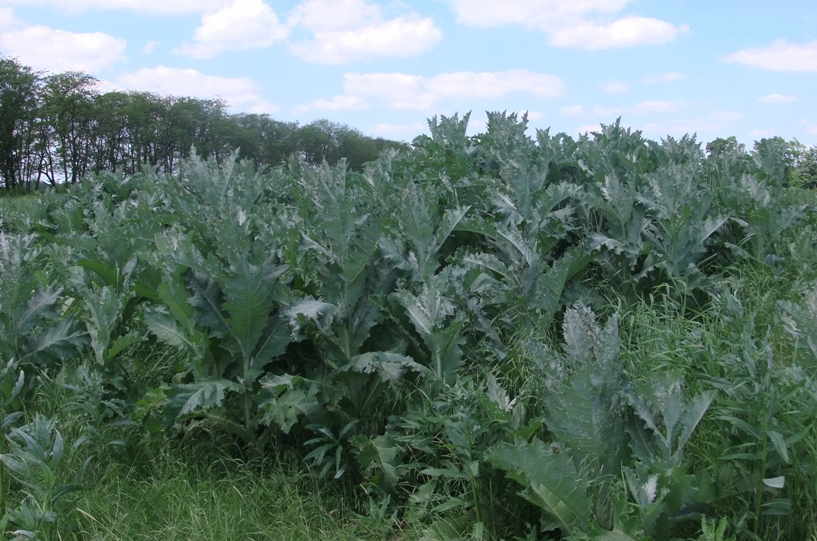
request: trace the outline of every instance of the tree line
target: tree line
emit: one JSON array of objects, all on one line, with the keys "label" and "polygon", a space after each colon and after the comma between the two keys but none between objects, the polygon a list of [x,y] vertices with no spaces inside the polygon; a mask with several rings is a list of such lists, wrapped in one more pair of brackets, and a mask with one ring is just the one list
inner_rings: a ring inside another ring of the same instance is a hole
[{"label": "tree line", "polygon": [[747,152],[745,145],[738,142],[735,136],[724,138],[718,138],[706,144],[705,148],[708,155],[717,155],[723,153],[732,153],[748,155],[758,158],[762,155],[772,155],[781,157],[779,168],[782,178],[783,185],[801,186],[813,189],[817,187],[817,147],[813,146],[809,147],[799,142],[796,138],[788,141],[778,136],[763,139],[754,142],[751,152]]},{"label": "tree line", "polygon": [[[55,186],[59,183],[75,183],[87,175],[104,171],[132,174],[148,164],[163,172],[174,173],[192,148],[205,159],[212,157],[219,162],[237,147],[242,157],[261,165],[277,165],[293,154],[310,163],[326,161],[332,165],[343,157],[352,169],[359,170],[365,163],[374,159],[386,148],[406,148],[406,143],[365,136],[356,129],[323,119],[301,126],[296,122],[277,121],[265,114],[230,114],[223,100],[168,96],[147,92],[98,92],[99,81],[90,75],[79,72],[52,74],[36,71],[13,58],[0,56],[0,188],[30,191],[44,185]],[[783,183],[817,188],[817,147],[807,147],[796,140],[786,141],[779,136],[756,142],[751,154],[757,157],[761,146],[775,146],[785,158]],[[705,146],[708,154],[732,151],[749,155],[744,146],[733,137],[715,139]]]},{"label": "tree line", "polygon": [[406,147],[404,143],[366,136],[357,130],[342,124],[320,120],[301,126],[296,122],[277,121],[265,114],[230,114],[223,100],[168,96],[147,92],[98,92],[99,81],[90,75],[79,72],[52,74],[36,71],[13,58],[0,56],[0,188],[34,190],[43,185],[55,186],[59,183],[75,183],[89,174],[108,171],[132,174],[146,165],[157,167],[160,171],[174,173],[193,146],[199,155],[220,161],[236,148],[240,148],[240,156],[262,165],[277,165],[293,154],[311,163],[328,162],[333,165],[343,156],[352,169],[358,169],[389,147]]}]

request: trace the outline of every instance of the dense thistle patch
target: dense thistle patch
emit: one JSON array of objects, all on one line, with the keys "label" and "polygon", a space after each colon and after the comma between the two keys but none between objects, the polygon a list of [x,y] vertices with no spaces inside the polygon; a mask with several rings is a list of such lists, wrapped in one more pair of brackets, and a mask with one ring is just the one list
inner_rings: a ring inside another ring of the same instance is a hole
[{"label": "dense thistle patch", "polygon": [[[729,516],[731,526],[770,540],[774,531],[806,532],[781,516],[798,515],[813,495],[814,471],[799,461],[817,436],[795,420],[812,411],[815,361],[813,293],[814,239],[796,235],[814,218],[811,193],[783,186],[785,159],[774,145],[760,145],[754,155],[727,149],[705,156],[695,137],[651,142],[616,122],[578,140],[541,130],[529,138],[524,117],[490,113],[487,133],[466,137],[467,116],[430,121],[431,136],[418,138],[412,150],[386,152],[362,172],[295,161],[263,172],[233,155],[220,163],[191,156],[176,177],[151,170],[132,176],[98,174],[65,194],[46,194],[28,212],[30,219],[0,234],[0,353],[11,361],[2,373],[5,413],[22,412],[37,391],[35,371],[51,377],[81,369],[88,385],[71,387],[78,394],[96,386],[99,409],[85,410],[97,445],[105,445],[113,422],[137,420],[145,427],[180,434],[231,434],[247,454],[274,453],[273,440],[299,446],[310,464],[325,477],[348,478],[420,522],[453,511],[467,514],[499,536],[507,526],[499,507],[518,491],[533,505],[513,512],[572,538],[668,538],[693,533],[706,515]],[[792,298],[771,299],[768,323],[782,322],[784,332],[773,333],[778,350],[795,353],[785,373],[773,359],[770,339],[737,299],[740,269],[756,269],[774,284],[789,280],[810,292],[805,302]],[[679,330],[678,347],[645,353],[660,340],[661,317],[695,324],[715,313],[729,324],[704,347],[693,346],[701,335]],[[700,429],[724,446],[722,456],[695,437]],[[737,400],[762,401],[763,413],[739,410]],[[155,366],[145,362],[144,351],[169,351]],[[23,419],[16,414],[5,426],[20,439]],[[716,355],[724,354],[732,373],[721,373]],[[632,339],[647,328],[656,333],[647,341]],[[723,488],[727,479],[741,479],[740,489]]]}]

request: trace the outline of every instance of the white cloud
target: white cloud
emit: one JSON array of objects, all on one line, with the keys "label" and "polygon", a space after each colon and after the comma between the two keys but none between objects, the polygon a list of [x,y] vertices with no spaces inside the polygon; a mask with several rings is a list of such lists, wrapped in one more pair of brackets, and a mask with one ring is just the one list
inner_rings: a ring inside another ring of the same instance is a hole
[{"label": "white cloud", "polygon": [[685,75],[681,73],[677,72],[669,72],[661,74],[644,76],[642,79],[643,82],[647,84],[654,84],[668,82],[676,82],[685,79]]},{"label": "white cloud", "polygon": [[263,99],[260,93],[259,85],[249,77],[232,78],[208,75],[193,69],[178,69],[159,65],[154,68],[144,68],[121,77],[116,82],[117,87],[129,90],[156,92],[157,94],[207,99],[220,98],[225,100],[230,108],[239,111],[251,113],[273,113],[279,110],[277,106]]},{"label": "white cloud", "polygon": [[663,113],[675,112],[685,107],[686,103],[675,101],[671,102],[656,100],[652,101],[647,101],[641,102],[632,107],[631,111],[636,114]]},{"label": "white cloud", "polygon": [[722,136],[734,133],[735,126],[732,122],[743,119],[744,115],[740,113],[731,111],[716,111],[714,112],[680,116],[663,121],[649,123],[641,127],[644,133],[654,137],[663,137],[667,135],[678,137],[688,134],[705,134],[706,140],[716,136]]},{"label": "white cloud", "polygon": [[482,133],[486,133],[488,128],[488,120],[487,116],[482,116],[478,117],[472,114],[469,118],[468,123],[466,134],[469,135],[476,135]]},{"label": "white cloud", "polygon": [[104,10],[113,9],[124,9],[142,12],[152,12],[164,14],[176,14],[199,13],[218,8],[226,4],[227,0],[3,0],[4,3],[11,4],[51,6],[66,12],[80,12],[92,9]]},{"label": "white cloud", "polygon": [[151,41],[146,43],[142,49],[143,54],[149,55],[153,53],[155,49],[159,42],[155,41]]},{"label": "white cloud", "polygon": [[672,102],[657,100],[639,102],[631,107],[623,108],[608,108],[598,107],[594,109],[594,113],[603,116],[613,116],[625,114],[634,114],[639,115],[661,113],[670,113],[675,112],[687,106],[686,102],[672,101]]},{"label": "white cloud", "polygon": [[779,94],[773,93],[760,97],[757,101],[761,103],[771,104],[792,103],[798,101],[798,98],[794,96],[790,96]]},{"label": "white cloud", "polygon": [[457,22],[466,26],[485,27],[494,27],[512,24],[519,24],[544,30],[553,29],[566,22],[576,23],[593,14],[612,14],[620,11],[633,0],[502,0],[450,0],[457,16]]},{"label": "white cloud", "polygon": [[433,20],[412,12],[385,20],[379,5],[367,3],[363,0],[305,0],[294,9],[288,21],[291,26],[298,26],[312,32],[314,39],[292,43],[289,48],[295,55],[307,62],[336,65],[378,57],[406,57],[419,55],[433,48],[442,38],[442,33]]},{"label": "white cloud", "polygon": [[592,110],[594,114],[606,117],[621,115],[629,110],[621,108],[596,107]]},{"label": "white cloud", "polygon": [[777,71],[792,71],[817,72],[817,40],[801,44],[790,44],[785,40],[776,40],[771,46],[764,48],[742,50],[722,57],[724,62],[735,62],[759,68]]},{"label": "white cloud", "polygon": [[588,133],[597,132],[601,132],[601,126],[598,124],[586,124],[576,128],[576,132],[582,135]]},{"label": "white cloud", "polygon": [[11,8],[0,8],[0,28],[5,28],[17,25],[18,23],[17,19],[14,17],[13,12]]},{"label": "white cloud", "polygon": [[629,85],[625,83],[617,81],[609,81],[611,82],[600,83],[597,85],[603,92],[608,93],[627,93],[630,89]]},{"label": "white cloud", "polygon": [[743,114],[739,112],[729,111],[715,111],[708,116],[713,120],[720,121],[733,121],[740,120],[744,118]]},{"label": "white cloud", "polygon": [[689,28],[686,24],[678,27],[664,21],[652,18],[640,17],[626,17],[617,20],[610,24],[602,25],[587,21],[576,25],[559,29],[551,33],[550,41],[553,45],[561,47],[572,47],[591,50],[596,50],[649,44],[654,45],[662,44],[672,41],[681,33],[688,32]]},{"label": "white cloud", "polygon": [[6,55],[19,58],[20,62],[33,68],[53,72],[78,71],[94,73],[110,67],[123,59],[126,46],[126,41],[101,32],[83,33],[74,33],[39,25],[21,28],[8,11],[2,16],[10,28],[0,32],[0,49]]},{"label": "white cloud", "polygon": [[426,132],[429,128],[423,123],[417,122],[408,124],[393,124],[383,123],[374,125],[369,128],[370,133],[387,138],[402,138],[405,140],[411,139]]},{"label": "white cloud", "polygon": [[292,10],[288,20],[289,24],[295,26],[300,26],[314,32],[349,30],[353,30],[383,22],[383,16],[379,5],[367,3],[363,0],[304,0]]},{"label": "white cloud", "polygon": [[556,76],[521,70],[513,70],[502,72],[463,72],[445,73],[431,78],[400,73],[377,73],[369,74],[349,73],[345,74],[344,95],[377,99],[392,108],[399,109],[430,110],[435,108],[439,102],[449,99],[456,99],[460,103],[467,99],[477,99],[498,98],[513,93],[523,93],[542,98],[556,97],[565,94],[564,83]]},{"label": "white cloud", "polygon": [[755,129],[748,132],[748,136],[755,138],[760,138],[771,137],[777,135],[777,131],[776,133],[775,130],[767,129]]},{"label": "white cloud", "polygon": [[327,110],[331,111],[342,110],[364,110],[370,108],[367,102],[358,96],[342,95],[338,95],[330,100],[320,99],[312,102],[308,104],[295,106],[293,109],[293,114],[301,114],[311,110]]},{"label": "white cloud", "polygon": [[585,114],[585,109],[580,105],[574,105],[572,106],[563,106],[560,110],[564,115],[571,116],[581,116]]},{"label": "white cloud", "polygon": [[678,137],[689,134],[708,133],[723,131],[723,125],[702,119],[690,119],[667,124],[655,123],[648,123],[642,130],[645,134],[649,134],[655,137],[663,137],[667,135]]},{"label": "white cloud", "polygon": [[186,43],[174,51],[180,54],[197,58],[211,58],[221,51],[268,47],[276,41],[286,39],[290,31],[288,27],[280,23],[275,12],[263,0],[235,0],[230,4],[203,15],[201,25],[195,30],[192,43]]},{"label": "white cloud", "polygon": [[335,97],[331,100],[318,100],[313,103],[313,108],[328,110],[348,110],[353,109],[355,110],[368,109],[368,104],[360,98],[356,96],[344,96],[340,95]]},{"label": "white cloud", "polygon": [[670,23],[653,18],[629,16],[610,21],[610,17],[624,9],[632,0],[450,0],[457,15],[457,22],[468,26],[485,27],[494,27],[512,24],[518,24],[545,32],[551,44],[560,47],[572,47],[593,50],[649,44],[662,44],[673,40],[681,33],[690,30],[687,25],[675,26]]}]

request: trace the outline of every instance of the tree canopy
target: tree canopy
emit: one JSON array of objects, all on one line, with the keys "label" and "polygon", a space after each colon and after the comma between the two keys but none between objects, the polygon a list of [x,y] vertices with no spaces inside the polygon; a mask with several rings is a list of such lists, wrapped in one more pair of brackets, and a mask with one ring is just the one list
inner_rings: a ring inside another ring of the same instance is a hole
[{"label": "tree canopy", "polygon": [[354,128],[322,119],[302,126],[295,122],[278,121],[265,114],[229,113],[223,100],[159,95],[148,92],[100,92],[98,79],[80,72],[50,74],[36,71],[13,58],[0,56],[0,187],[31,190],[43,184],[74,183],[91,173],[106,171],[132,174],[146,165],[154,166],[163,172],[176,172],[182,159],[194,148],[197,155],[222,161],[233,149],[239,149],[240,156],[261,165],[277,165],[293,155],[316,164],[326,161],[331,165],[345,157],[350,168],[359,170],[363,164],[374,159],[386,148],[408,147],[405,143],[366,136]]}]

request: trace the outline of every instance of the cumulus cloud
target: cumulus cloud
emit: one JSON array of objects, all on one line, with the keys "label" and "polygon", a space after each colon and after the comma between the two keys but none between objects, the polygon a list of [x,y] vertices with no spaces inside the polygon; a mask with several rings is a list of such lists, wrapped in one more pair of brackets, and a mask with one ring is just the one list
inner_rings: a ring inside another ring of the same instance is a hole
[{"label": "cumulus cloud", "polygon": [[600,83],[597,85],[603,92],[608,93],[625,93],[629,91],[630,87],[625,83],[617,81],[609,81],[611,82]]},{"label": "cumulus cloud", "polygon": [[368,104],[358,96],[345,96],[339,95],[330,100],[318,100],[312,104],[312,108],[316,109],[331,110],[357,110],[368,109]]},{"label": "cumulus cloud", "polygon": [[688,25],[677,27],[664,21],[652,18],[640,17],[625,17],[605,25],[587,21],[573,26],[559,29],[550,33],[550,40],[553,45],[561,47],[571,47],[594,50],[650,44],[657,45],[672,41],[681,33],[690,31]]},{"label": "cumulus cloud", "polygon": [[586,124],[580,126],[576,128],[575,132],[581,135],[596,132],[601,132],[601,126],[598,124]]},{"label": "cumulus cloud", "polygon": [[798,98],[794,96],[790,96],[779,94],[773,93],[760,97],[757,101],[761,103],[771,104],[792,103],[798,101]]},{"label": "cumulus cloud", "polygon": [[261,95],[259,85],[250,77],[223,77],[204,74],[194,69],[179,69],[159,65],[153,68],[144,68],[120,77],[115,83],[117,87],[128,90],[155,92],[159,94],[207,99],[223,98],[231,109],[250,113],[275,113],[280,108],[265,100]]},{"label": "cumulus cloud", "polygon": [[307,104],[298,105],[293,108],[293,114],[301,114],[311,110],[326,110],[330,111],[345,110],[364,110],[369,108],[368,103],[359,96],[339,95],[330,100],[324,99],[320,99]]},{"label": "cumulus cloud", "polygon": [[790,71],[817,72],[817,40],[801,44],[791,44],[784,40],[776,40],[770,47],[753,49],[746,49],[721,57],[724,62],[735,62],[764,69],[778,71]]},{"label": "cumulus cloud", "polygon": [[[289,42],[291,52],[305,62],[335,65],[381,57],[411,57],[427,52],[441,41],[442,33],[433,19],[405,9],[401,2],[394,2],[383,8],[379,3],[364,0],[303,0],[292,8],[286,21],[281,21],[268,0],[0,0],[9,3],[49,6],[68,12],[80,12],[93,9],[114,9],[163,14],[201,14],[201,22],[191,39],[175,49],[176,53],[196,58],[211,58],[224,51],[267,47],[278,41],[288,40],[293,32],[307,33]],[[5,13],[0,13],[1,24]]]},{"label": "cumulus cloud", "polygon": [[634,114],[639,115],[659,113],[670,113],[675,112],[687,106],[686,102],[674,101],[670,101],[652,100],[640,102],[630,107],[622,108],[608,108],[598,107],[594,109],[594,113],[604,116],[612,116],[626,114]]},{"label": "cumulus cloud", "polygon": [[710,114],[710,119],[718,121],[732,121],[741,120],[744,116],[742,113],[733,111],[716,111]]},{"label": "cumulus cloud", "polygon": [[667,135],[678,137],[689,134],[721,132],[725,129],[722,123],[716,122],[703,118],[695,118],[691,119],[685,119],[673,122],[663,123],[649,123],[641,130],[646,134],[656,137],[663,137]]},{"label": "cumulus cloud", "polygon": [[382,22],[383,18],[381,8],[376,4],[367,3],[363,0],[304,0],[293,9],[289,18],[289,24],[299,26],[315,32],[346,30],[353,30],[370,25]]},{"label": "cumulus cloud", "polygon": [[412,12],[386,20],[379,5],[367,3],[363,0],[305,0],[292,11],[288,23],[313,33],[313,39],[295,42],[290,45],[290,50],[304,61],[323,64],[340,64],[377,57],[406,57],[419,55],[433,48],[442,38],[442,33],[433,20]]},{"label": "cumulus cloud", "polygon": [[383,123],[374,125],[369,128],[369,132],[382,137],[390,138],[401,138],[405,140],[411,139],[427,131],[427,125],[420,122],[405,124],[393,124]]},{"label": "cumulus cloud", "polygon": [[778,134],[776,131],[771,129],[754,129],[750,131],[749,130],[748,135],[754,138],[759,138],[772,137]]},{"label": "cumulus cloud", "polygon": [[456,100],[498,98],[513,93],[522,93],[542,98],[549,98],[563,95],[565,91],[564,83],[556,76],[521,70],[513,70],[502,72],[462,72],[444,73],[431,78],[400,73],[377,73],[369,74],[349,73],[345,74],[344,95],[382,101],[389,107],[397,109],[432,110],[442,101],[452,99]]},{"label": "cumulus cloud", "polygon": [[14,16],[11,8],[0,8],[0,29],[16,25],[18,22]]},{"label": "cumulus cloud", "polygon": [[616,116],[621,115],[629,110],[620,107],[616,108],[604,107],[595,107],[593,110],[594,114],[604,116],[606,117],[611,116]]},{"label": "cumulus cloud", "polygon": [[0,19],[3,23],[0,27],[0,49],[6,55],[19,58],[20,62],[33,68],[52,72],[79,71],[90,73],[96,73],[112,66],[123,59],[126,46],[126,41],[101,32],[77,33],[60,30],[41,25],[23,27],[12,16],[10,10],[0,13]]},{"label": "cumulus cloud", "polygon": [[186,43],[174,51],[180,54],[197,58],[211,58],[221,51],[268,47],[276,41],[286,39],[290,31],[288,27],[280,23],[275,12],[263,0],[234,0],[233,2],[216,10],[205,13],[202,17],[201,25],[195,30],[192,42]]},{"label": "cumulus cloud", "polygon": [[4,0],[4,3],[26,5],[50,6],[68,12],[80,12],[92,9],[106,10],[111,9],[124,9],[142,12],[151,12],[163,14],[176,14],[199,13],[218,8],[226,4],[227,0]]},{"label": "cumulus cloud", "polygon": [[638,114],[657,113],[666,113],[675,112],[687,106],[685,102],[673,101],[669,102],[667,101],[655,100],[653,101],[644,101],[637,104],[631,108],[631,112]]},{"label": "cumulus cloud", "polygon": [[632,0],[502,0],[449,0],[455,11],[459,23],[469,26],[484,27],[493,27],[511,24],[518,24],[545,32],[551,44],[560,47],[570,47],[593,50],[651,44],[662,44],[673,40],[680,34],[689,30],[687,25],[677,26],[655,18],[630,16],[614,19],[614,15],[622,11]]},{"label": "cumulus cloud", "polygon": [[574,105],[572,106],[563,106],[560,110],[564,115],[571,116],[581,116],[585,114],[585,109],[580,105]]},{"label": "cumulus cloud", "polygon": [[677,72],[668,72],[661,74],[644,76],[642,79],[643,82],[647,84],[654,84],[668,82],[676,82],[685,79],[684,74]]},{"label": "cumulus cloud", "polygon": [[[718,111],[710,112],[702,111],[696,114],[685,114],[654,121],[640,127],[644,133],[652,137],[663,137],[667,135],[678,137],[688,134],[703,134],[706,141],[718,136],[723,136],[735,133],[737,128],[735,122],[744,119],[744,114],[733,111]],[[693,108],[695,104],[686,104]]]},{"label": "cumulus cloud", "polygon": [[553,29],[566,21],[578,22],[589,16],[596,14],[617,14],[633,0],[583,0],[579,1],[561,0],[450,0],[457,16],[457,22],[467,26],[484,27],[494,27],[512,24],[519,24],[545,30]]}]

